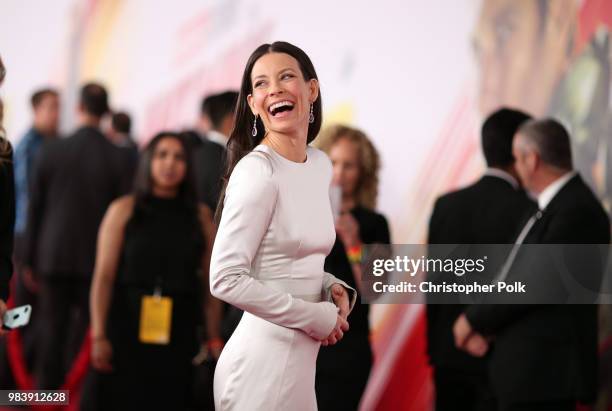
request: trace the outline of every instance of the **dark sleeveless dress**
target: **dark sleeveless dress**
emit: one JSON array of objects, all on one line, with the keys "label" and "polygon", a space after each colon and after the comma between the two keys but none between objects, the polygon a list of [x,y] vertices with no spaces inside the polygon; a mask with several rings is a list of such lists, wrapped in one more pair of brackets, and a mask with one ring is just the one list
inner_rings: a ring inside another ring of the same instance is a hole
[{"label": "dark sleeveless dress", "polygon": [[[113,347],[112,365],[114,369],[112,373],[106,374],[92,370],[88,378],[81,403],[81,410],[185,410],[191,402],[192,384],[192,369],[191,360],[197,351],[198,345],[196,332],[202,313],[200,298],[203,285],[199,273],[204,242],[199,224],[192,213],[176,199],[149,198],[145,207],[136,207],[133,216],[125,228],[124,243],[107,322],[107,335]],[[143,344],[139,340],[139,325],[142,297],[153,293],[158,284],[161,288],[162,296],[170,296],[173,301],[170,341],[168,345]]]},{"label": "dark sleeveless dress", "polygon": [[[319,411],[352,411],[357,410],[368,380],[373,361],[369,338],[369,305],[357,301],[348,319],[350,328],[342,340],[333,346],[321,347],[317,360],[316,387],[317,402]],[[390,236],[387,222],[384,216],[361,206],[356,206],[351,212],[359,226],[360,238],[363,244],[390,244]],[[351,266],[348,260],[345,248],[338,235],[334,245],[325,262],[325,271],[344,281],[350,286],[357,289]]]}]

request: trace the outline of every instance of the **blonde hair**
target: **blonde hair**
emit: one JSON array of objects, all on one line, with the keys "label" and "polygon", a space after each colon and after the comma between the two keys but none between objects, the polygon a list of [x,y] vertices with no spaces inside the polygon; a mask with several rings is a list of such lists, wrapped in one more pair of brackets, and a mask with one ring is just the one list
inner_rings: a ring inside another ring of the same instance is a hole
[{"label": "blonde hair", "polygon": [[345,139],[356,144],[358,149],[358,165],[360,172],[355,194],[357,204],[369,209],[375,209],[377,201],[379,179],[378,174],[380,166],[380,157],[375,147],[365,133],[361,130],[344,125],[335,125],[327,127],[323,130],[315,141],[314,145],[325,152],[329,155],[332,147],[341,140]]}]

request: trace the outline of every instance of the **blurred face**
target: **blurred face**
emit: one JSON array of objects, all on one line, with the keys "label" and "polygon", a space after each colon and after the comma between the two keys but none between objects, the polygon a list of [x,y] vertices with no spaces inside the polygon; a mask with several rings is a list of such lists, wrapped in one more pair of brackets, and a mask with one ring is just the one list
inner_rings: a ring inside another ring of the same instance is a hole
[{"label": "blurred face", "polygon": [[359,152],[357,144],[345,138],[341,138],[331,147],[329,155],[333,166],[333,182],[342,188],[343,197],[351,197],[355,194],[359,181],[361,172],[360,171]]},{"label": "blurred face", "polygon": [[186,174],[186,154],[181,143],[176,138],[168,137],[160,140],[157,145],[154,151],[151,164],[151,177],[153,181],[153,186],[158,189],[165,190],[176,190],[184,179]]},{"label": "blurred face", "polygon": [[52,135],[57,135],[59,126],[59,111],[60,109],[58,96],[50,94],[46,94],[34,110],[34,123],[37,129],[45,133]]},{"label": "blurred face", "polygon": [[100,128],[105,135],[112,141],[114,141],[115,133],[115,132],[112,126],[112,119],[110,115],[106,115],[101,118]]},{"label": "blurred face", "polygon": [[233,113],[225,116],[221,125],[219,131],[226,136],[229,136],[235,125],[235,117]]},{"label": "blurred face", "polygon": [[248,97],[248,103],[253,113],[260,116],[265,126],[266,130],[286,134],[293,133],[299,130],[307,129],[310,109],[310,104],[315,101],[318,96],[318,82],[313,79],[308,81],[304,80],[298,61],[286,53],[268,53],[257,60],[251,72],[252,92]]},{"label": "blurred face", "polygon": [[578,2],[573,0],[546,3],[545,15],[541,16],[542,11],[538,7],[538,0],[488,0],[483,3],[473,39],[475,55],[480,69],[479,83],[479,107],[482,114],[487,115],[502,106],[522,108],[537,116],[545,114],[555,89],[569,61],[568,49],[575,31]]},{"label": "blurred face", "polygon": [[534,176],[537,163],[537,154],[534,149],[529,147],[525,142],[524,137],[519,133],[514,137],[513,142],[512,151],[515,158],[515,162],[514,166],[523,186],[529,191],[533,191],[533,176]]},{"label": "blurred face", "polygon": [[536,2],[531,0],[520,1],[508,0],[493,0],[484,2],[474,35],[474,49],[480,69],[479,100],[480,109],[483,114],[489,113],[503,105],[514,107],[523,107],[522,100],[530,80],[531,71],[535,56],[536,43],[538,35],[538,12]]}]

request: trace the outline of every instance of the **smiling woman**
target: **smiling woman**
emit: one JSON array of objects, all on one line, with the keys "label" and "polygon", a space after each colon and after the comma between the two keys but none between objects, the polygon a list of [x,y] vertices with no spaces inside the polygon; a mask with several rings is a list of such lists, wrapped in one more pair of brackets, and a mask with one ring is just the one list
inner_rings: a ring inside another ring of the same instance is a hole
[{"label": "smiling woman", "polygon": [[[269,53],[258,60],[253,67],[253,92],[247,98],[251,110],[257,117],[261,117],[265,130],[287,135],[294,134],[300,130],[307,130],[311,111],[314,122],[314,103],[318,97],[319,86],[316,78],[311,78],[306,81],[307,77],[302,75],[297,60],[285,53]],[[296,153],[283,153],[289,156]],[[304,161],[298,158],[294,161]]]},{"label": "smiling woman", "polygon": [[[271,124],[268,117],[273,115],[261,104],[257,112],[250,106],[260,99],[270,87],[270,81],[273,87],[278,87],[278,76],[283,76],[283,82],[295,82],[296,78],[300,79],[302,83],[308,82],[316,85],[317,92],[315,98],[308,102],[308,123],[302,124],[303,130],[307,130],[306,144],[311,143],[318,134],[322,123],[322,100],[319,93],[318,78],[313,65],[308,56],[300,49],[289,43],[283,42],[277,42],[270,44],[263,44],[254,51],[247,62],[241,84],[241,88],[236,109],[236,124],[227,144],[227,153],[228,164],[226,172],[223,178],[223,184],[225,188],[234,168],[239,160],[261,143]],[[256,62],[269,54],[273,54],[287,65],[280,64],[282,72],[278,73],[257,73],[257,78],[251,76]],[[222,212],[224,194],[223,191],[217,209],[216,220],[218,223]],[[295,108],[295,101],[290,101],[294,107],[291,111],[298,112]]]},{"label": "smiling woman", "polygon": [[315,386],[315,365],[320,345],[336,344],[348,329],[347,317],[355,302],[356,291],[324,270],[324,261],[334,242],[335,235],[329,192],[332,174],[331,163],[324,153],[307,145],[318,135],[321,123],[321,102],[316,74],[308,56],[300,49],[288,43],[278,42],[260,46],[251,56],[245,69],[237,110],[236,126],[228,142],[229,160],[227,183],[218,208],[219,227],[211,259],[211,290],[213,295],[246,311],[223,351],[216,367],[214,382],[215,407],[219,410],[264,410],[285,409],[316,410]]}]

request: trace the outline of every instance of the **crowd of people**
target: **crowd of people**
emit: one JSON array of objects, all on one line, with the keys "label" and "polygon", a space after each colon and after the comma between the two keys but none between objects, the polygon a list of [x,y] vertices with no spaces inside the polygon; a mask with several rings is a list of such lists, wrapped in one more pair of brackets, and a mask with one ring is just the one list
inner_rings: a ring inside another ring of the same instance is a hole
[{"label": "crowd of people", "polygon": [[[522,244],[610,244],[610,221],[601,203],[573,167],[570,136],[562,124],[552,119],[533,120],[527,113],[511,109],[501,109],[488,117],[482,127],[482,149],[487,165],[484,175],[472,185],[444,195],[437,199],[429,222],[429,244],[514,244],[513,248],[495,268],[508,281],[527,275],[538,276],[556,282],[544,284],[545,293],[563,285],[561,276],[545,277],[549,270],[565,270],[577,281],[604,271],[605,263],[598,255],[584,254],[579,265],[566,262],[563,268],[545,266],[547,259],[543,255],[535,262]],[[597,399],[598,381],[598,313],[596,304],[480,304],[427,305],[428,333],[428,352],[434,372],[436,410],[497,410],[501,411],[528,410],[574,411],[579,403],[591,404]],[[594,262],[587,266],[584,261]]]},{"label": "crowd of people", "polygon": [[[13,151],[5,137],[0,140],[0,314],[5,312],[11,274],[15,270],[13,304],[34,306],[30,325],[20,330],[27,368],[34,371],[37,389],[60,389],[83,343],[90,345],[90,368],[81,386],[81,410],[184,409],[286,409],[357,410],[374,362],[369,340],[369,306],[355,303],[362,286],[363,245],[391,243],[386,217],[376,212],[380,158],[364,131],[340,124],[322,130],[321,90],[312,61],[302,50],[284,41],[259,46],[247,61],[240,89],[204,97],[193,130],[162,130],[139,147],[131,133],[131,118],[126,112],[111,112],[107,90],[97,82],[82,85],[78,101],[78,127],[69,137],[59,138],[60,92],[43,88],[32,95],[33,124]],[[434,369],[436,410],[574,410],[577,402],[592,403],[597,385],[597,307],[593,305],[427,305],[429,358]],[[534,119],[520,111],[503,108],[490,115],[482,126],[482,150],[488,167],[479,182],[438,198],[429,221],[429,244],[610,244],[610,222],[601,204],[573,167],[569,132],[555,119]],[[507,255],[505,279],[526,270],[520,250]],[[1,358],[3,388],[14,386],[5,353]],[[0,84],[5,72],[0,60]]]},{"label": "crowd of people", "polygon": [[[36,90],[31,96],[32,126],[18,141],[8,167],[3,167],[7,183],[0,188],[14,190],[15,207],[14,250],[6,250],[2,301],[8,301],[8,273],[12,272],[13,306],[28,304],[34,306],[29,325],[19,330],[25,366],[33,374],[37,389],[61,389],[84,344],[90,344],[90,367],[81,385],[81,410],[138,409],[213,409],[212,374],[219,356],[241,320],[244,311],[210,295],[209,272],[212,249],[219,221],[214,219],[226,176],[229,138],[236,126],[239,92],[229,91],[204,97],[192,130],[162,131],[139,146],[132,133],[132,120],[129,113],[111,110],[107,90],[99,83],[87,83],[81,87],[78,100],[78,126],[70,136],[60,136],[61,91],[51,88]],[[376,150],[364,132],[347,126],[336,126],[323,131],[315,143],[331,158],[334,184],[340,194],[336,222],[337,238],[324,269],[352,288],[360,287],[359,261],[351,258],[350,250],[370,242],[390,242],[386,219],[375,211],[380,162]],[[368,306],[357,305],[352,315],[352,330],[340,344],[322,348],[317,365],[317,400],[319,409],[356,409],[363,393],[373,361],[369,340]],[[2,339],[0,382],[4,388],[15,387],[7,352],[7,339]],[[6,219],[7,236],[12,218],[12,211],[1,213]],[[8,156],[11,145],[4,139]]]}]

